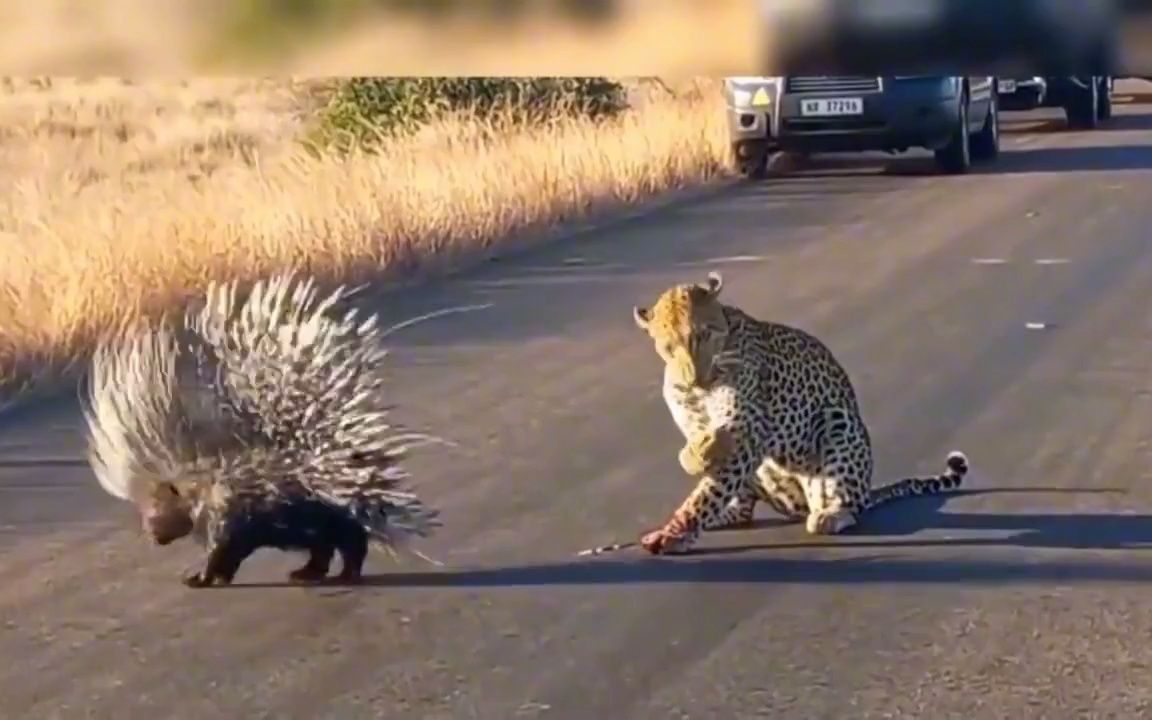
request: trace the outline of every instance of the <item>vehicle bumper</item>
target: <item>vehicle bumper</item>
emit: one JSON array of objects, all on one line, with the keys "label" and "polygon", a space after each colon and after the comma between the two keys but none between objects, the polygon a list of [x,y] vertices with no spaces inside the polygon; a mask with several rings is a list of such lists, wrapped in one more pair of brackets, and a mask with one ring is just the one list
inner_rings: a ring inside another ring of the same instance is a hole
[{"label": "vehicle bumper", "polygon": [[999,80],[997,92],[1003,108],[1009,110],[1032,109],[1045,102],[1047,95],[1047,83],[1043,77],[1027,77],[1025,78],[1004,78]]},{"label": "vehicle bumper", "polygon": [[779,102],[779,118],[773,139],[781,149],[805,152],[855,152],[879,150],[903,150],[913,147],[940,148],[947,144],[954,134],[958,120],[960,96],[950,84],[937,80],[888,81],[881,92],[862,95],[863,111],[861,115],[833,117],[804,117],[800,111],[802,99],[830,96],[825,94],[796,93],[782,95]]},{"label": "vehicle bumper", "polygon": [[727,109],[729,136],[735,144],[762,143],[772,138],[774,134],[773,125],[773,120],[775,116],[776,104],[761,108],[737,108],[730,105]]},{"label": "vehicle bumper", "polygon": [[1019,90],[1032,91],[1045,89],[1047,83],[1043,77],[1026,77],[1024,78],[1001,78],[998,82],[998,89],[1001,95],[1008,94]]}]

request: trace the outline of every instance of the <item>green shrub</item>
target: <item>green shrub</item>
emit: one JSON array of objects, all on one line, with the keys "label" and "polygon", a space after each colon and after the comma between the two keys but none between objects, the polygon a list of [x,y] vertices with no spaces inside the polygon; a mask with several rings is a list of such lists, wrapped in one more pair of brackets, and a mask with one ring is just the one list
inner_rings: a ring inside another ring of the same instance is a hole
[{"label": "green shrub", "polygon": [[353,78],[338,82],[321,110],[312,139],[325,145],[369,149],[382,139],[413,131],[439,117],[456,112],[472,113],[479,118],[519,124],[544,123],[563,117],[582,117],[594,119],[613,116],[627,107],[627,94],[623,84],[604,78],[543,77],[519,78],[497,77],[465,78]]}]

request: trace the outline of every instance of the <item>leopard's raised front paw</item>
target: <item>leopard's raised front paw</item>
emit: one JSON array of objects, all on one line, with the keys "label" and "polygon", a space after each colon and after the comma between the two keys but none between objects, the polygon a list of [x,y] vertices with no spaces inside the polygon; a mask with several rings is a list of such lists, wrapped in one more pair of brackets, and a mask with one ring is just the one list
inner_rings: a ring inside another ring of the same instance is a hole
[{"label": "leopard's raised front paw", "polygon": [[718,464],[726,460],[734,450],[735,442],[730,432],[722,427],[702,434],[686,443],[679,453],[679,461],[682,468],[690,475],[701,475],[709,471]]},{"label": "leopard's raised front paw", "polygon": [[733,449],[734,442],[729,432],[721,428],[716,430],[705,433],[689,441],[684,445],[679,454],[679,461],[682,468],[690,475],[700,475],[706,473],[728,457]]},{"label": "leopard's raised front paw", "polygon": [[687,444],[680,449],[678,457],[679,464],[686,473],[691,476],[698,476],[707,472],[708,466],[692,444]]}]

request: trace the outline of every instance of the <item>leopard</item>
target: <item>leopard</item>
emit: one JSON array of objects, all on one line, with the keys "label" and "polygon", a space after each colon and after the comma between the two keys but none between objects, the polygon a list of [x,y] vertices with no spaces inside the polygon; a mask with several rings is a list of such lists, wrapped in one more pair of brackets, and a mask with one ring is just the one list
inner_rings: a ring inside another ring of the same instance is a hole
[{"label": "leopard", "polygon": [[662,527],[641,534],[638,544],[654,556],[687,553],[706,531],[751,527],[757,504],[762,503],[789,522],[803,522],[809,535],[835,536],[859,524],[866,512],[897,498],[945,493],[959,489],[970,469],[966,454],[956,449],[947,454],[943,471],[936,475],[907,477],[881,487],[873,488],[873,446],[850,375],[826,344],[810,332],[788,325],[758,319],[736,305],[720,302],[724,277],[712,270],[704,283],[683,283],[666,288],[651,307],[633,306],[634,321],[649,337],[664,365],[662,396],[685,442],[678,454],[679,467],[697,482]]}]

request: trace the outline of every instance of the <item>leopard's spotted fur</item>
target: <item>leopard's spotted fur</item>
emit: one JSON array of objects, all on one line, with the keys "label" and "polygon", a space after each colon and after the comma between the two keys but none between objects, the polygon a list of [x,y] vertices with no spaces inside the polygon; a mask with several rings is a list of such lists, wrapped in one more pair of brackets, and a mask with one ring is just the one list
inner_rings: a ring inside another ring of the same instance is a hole
[{"label": "leopard's spotted fur", "polygon": [[686,439],[679,458],[684,471],[700,477],[697,485],[663,527],[645,535],[640,542],[650,553],[682,553],[694,544],[703,530],[750,523],[758,500],[790,519],[804,519],[811,534],[836,534],[856,524],[865,511],[897,497],[945,492],[960,487],[969,465],[963,452],[950,453],[944,471],[933,477],[910,477],[880,488],[872,489],[873,460],[870,436],[847,373],[823,342],[802,330],[756,319],[736,307],[718,302],[723,282],[719,273],[710,273],[707,285],[677,285],[665,291],[652,308],[633,308],[636,324],[648,333],[665,364],[663,394],[669,410]]}]

